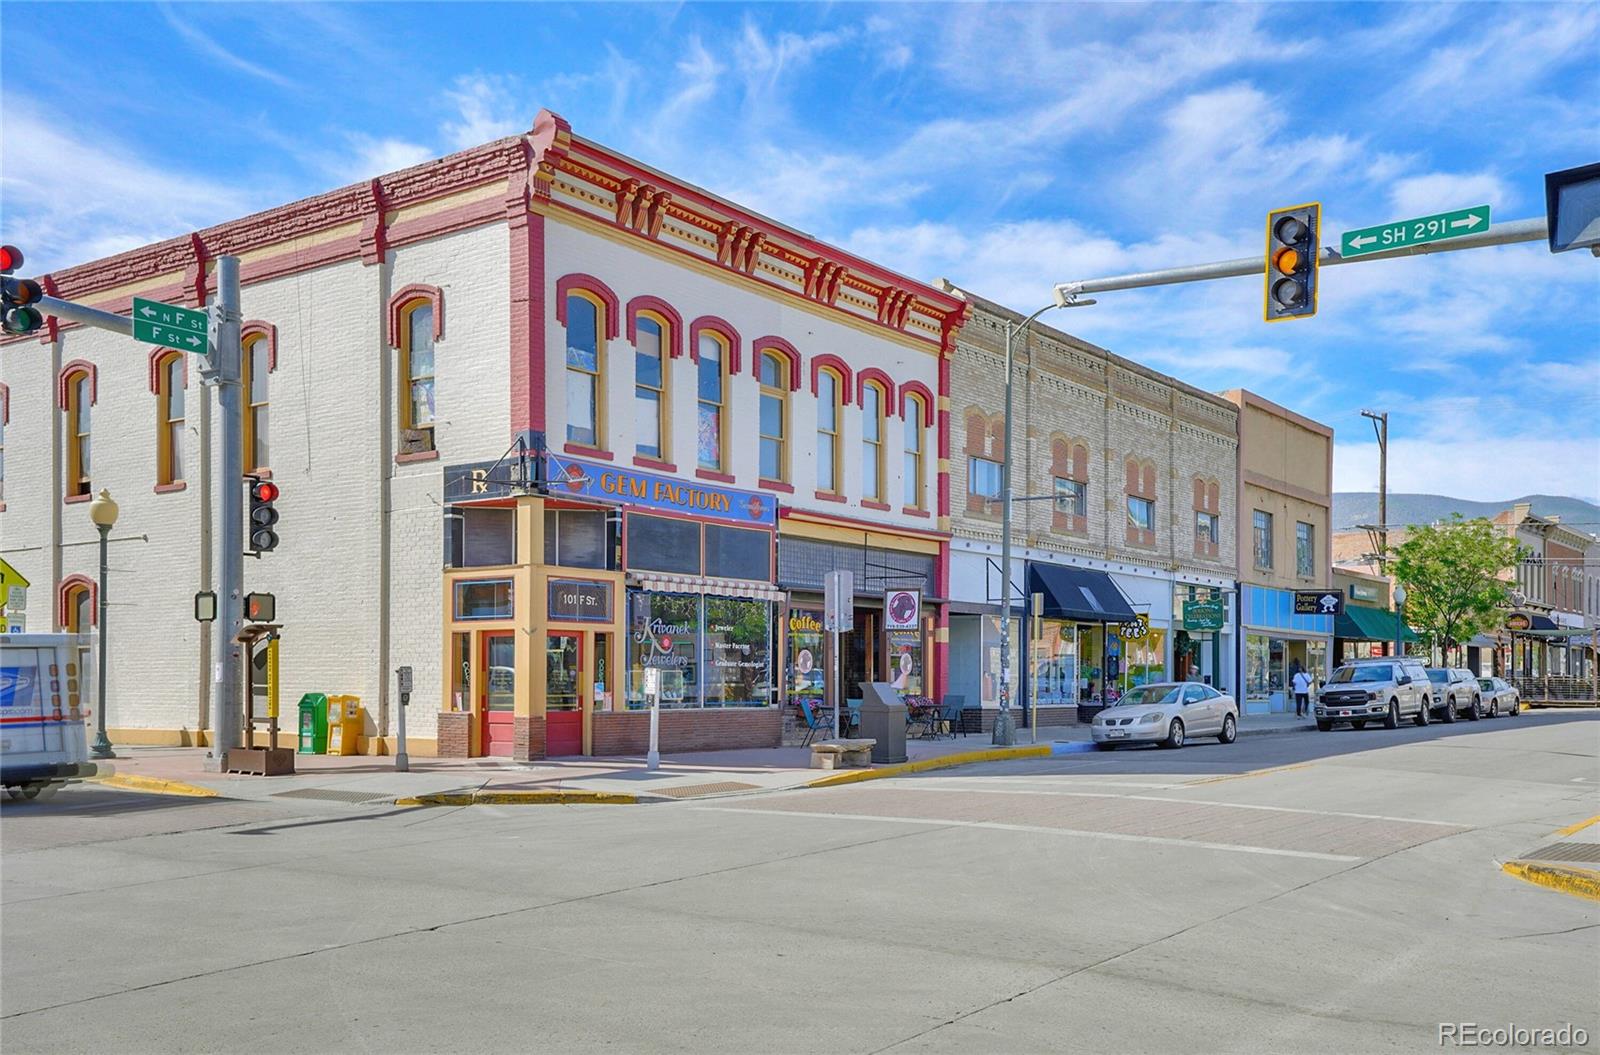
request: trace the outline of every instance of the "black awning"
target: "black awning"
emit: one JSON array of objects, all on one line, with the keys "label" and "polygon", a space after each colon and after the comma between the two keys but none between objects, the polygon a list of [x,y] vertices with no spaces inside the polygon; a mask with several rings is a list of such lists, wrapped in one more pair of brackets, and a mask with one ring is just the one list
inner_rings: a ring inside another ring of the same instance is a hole
[{"label": "black awning", "polygon": [[1043,593],[1043,616],[1100,623],[1121,623],[1134,621],[1136,615],[1126,598],[1107,573],[1096,570],[1048,564],[1029,563],[1027,580],[1028,594]]}]

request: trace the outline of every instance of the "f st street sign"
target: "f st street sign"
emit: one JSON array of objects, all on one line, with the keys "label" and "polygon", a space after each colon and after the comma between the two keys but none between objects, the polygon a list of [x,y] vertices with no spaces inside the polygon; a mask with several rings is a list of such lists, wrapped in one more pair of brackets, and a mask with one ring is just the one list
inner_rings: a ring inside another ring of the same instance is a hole
[{"label": "f st street sign", "polygon": [[206,355],[209,351],[209,333],[210,317],[208,311],[186,308],[136,297],[132,301],[132,335],[136,341]]}]

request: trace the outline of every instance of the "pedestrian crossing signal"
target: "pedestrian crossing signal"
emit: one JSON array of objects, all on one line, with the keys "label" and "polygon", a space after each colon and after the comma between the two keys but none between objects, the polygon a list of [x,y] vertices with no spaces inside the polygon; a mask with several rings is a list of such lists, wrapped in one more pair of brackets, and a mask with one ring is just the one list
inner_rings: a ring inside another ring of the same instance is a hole
[{"label": "pedestrian crossing signal", "polygon": [[1320,203],[1311,203],[1273,211],[1267,217],[1264,304],[1264,320],[1269,322],[1308,317],[1316,314],[1319,255]]}]

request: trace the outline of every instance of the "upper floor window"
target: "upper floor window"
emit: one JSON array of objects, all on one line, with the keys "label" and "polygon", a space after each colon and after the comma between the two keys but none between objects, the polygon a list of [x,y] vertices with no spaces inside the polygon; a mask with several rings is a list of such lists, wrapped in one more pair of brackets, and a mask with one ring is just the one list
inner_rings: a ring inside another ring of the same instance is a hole
[{"label": "upper floor window", "polygon": [[1218,546],[1220,541],[1219,527],[1221,518],[1216,514],[1203,511],[1196,511],[1195,530],[1196,551],[1203,554],[1213,552],[1213,548]]},{"label": "upper floor window", "polygon": [[998,461],[970,455],[968,462],[968,495],[980,499],[986,504],[1000,499],[1002,486],[1002,466]]},{"label": "upper floor window", "polygon": [[63,617],[63,632],[75,634],[87,633],[94,624],[94,592],[90,585],[80,581],[65,585],[61,609]]},{"label": "upper floor window", "polygon": [[723,440],[725,428],[728,346],[719,335],[703,331],[698,338],[697,388],[698,402],[697,435],[697,465],[702,469],[721,472],[724,465]]},{"label": "upper floor window", "polygon": [[1196,477],[1193,481],[1193,492],[1195,519],[1194,551],[1197,556],[1215,558],[1220,554],[1220,482]]},{"label": "upper floor window", "polygon": [[158,422],[158,484],[169,485],[182,482],[185,477],[184,446],[186,363],[182,352],[172,352],[163,357],[156,363]]},{"label": "upper floor window", "polygon": [[602,410],[604,401],[604,348],[601,339],[604,309],[599,302],[582,293],[570,293],[566,302],[566,384],[567,442],[598,448],[603,430]]},{"label": "upper floor window", "polygon": [[435,391],[435,308],[431,302],[415,302],[402,310],[400,369],[405,392],[401,408],[401,427],[406,432],[404,445],[409,453],[436,450],[434,430],[436,412]]},{"label": "upper floor window", "polygon": [[1051,467],[1056,498],[1052,506],[1052,531],[1071,534],[1087,534],[1088,486],[1088,448],[1085,442],[1056,437],[1051,443]]},{"label": "upper floor window", "polygon": [[906,402],[903,408],[904,430],[903,472],[904,504],[908,510],[921,510],[925,508],[925,429],[924,425],[926,408],[920,395],[906,396]]},{"label": "upper floor window", "polygon": [[1273,568],[1273,519],[1272,514],[1256,509],[1253,513],[1253,538],[1254,564],[1257,569],[1269,570]]},{"label": "upper floor window", "polygon": [[840,467],[840,426],[842,417],[839,378],[830,370],[821,370],[817,377],[817,482],[819,491],[834,494],[842,493],[843,488]]},{"label": "upper floor window", "polygon": [[884,450],[884,429],[885,397],[882,389],[877,383],[869,382],[861,387],[861,405],[863,445],[863,472],[862,495],[864,499],[883,502]]},{"label": "upper floor window", "polygon": [[66,423],[67,456],[66,475],[66,495],[73,497],[86,496],[91,493],[92,454],[91,429],[91,410],[94,400],[92,376],[87,372],[77,372],[70,377],[67,384]]},{"label": "upper floor window", "polygon": [[639,456],[658,460],[666,458],[666,439],[669,433],[667,421],[667,372],[665,358],[668,334],[666,322],[652,315],[639,314],[636,323],[635,383],[636,452]]},{"label": "upper floor window", "polygon": [[[1128,515],[1130,529],[1134,529],[1142,533],[1153,533],[1155,529],[1155,504],[1153,500],[1133,495],[1128,495],[1127,500]],[[1136,538],[1129,541],[1138,541]]]},{"label": "upper floor window", "polygon": [[1054,481],[1054,512],[1067,517],[1086,517],[1087,509],[1087,485],[1079,481],[1055,476]]},{"label": "upper floor window", "polygon": [[1315,576],[1314,537],[1314,526],[1304,522],[1296,522],[1296,572],[1299,577],[1310,578]]},{"label": "upper floor window", "polygon": [[269,380],[271,368],[271,341],[266,333],[252,335],[246,339],[242,359],[243,373],[242,386],[245,397],[243,465],[246,474],[268,469],[270,465],[269,422]]},{"label": "upper floor window", "polygon": [[1156,470],[1153,462],[1129,458],[1125,462],[1126,474],[1125,492],[1128,518],[1126,530],[1126,540],[1129,544],[1146,547],[1154,546],[1156,542]]},{"label": "upper floor window", "polygon": [[787,481],[788,465],[787,435],[788,425],[789,364],[781,353],[774,351],[765,351],[760,354],[759,377],[760,391],[759,433],[760,437],[759,468],[761,478],[772,481]]}]

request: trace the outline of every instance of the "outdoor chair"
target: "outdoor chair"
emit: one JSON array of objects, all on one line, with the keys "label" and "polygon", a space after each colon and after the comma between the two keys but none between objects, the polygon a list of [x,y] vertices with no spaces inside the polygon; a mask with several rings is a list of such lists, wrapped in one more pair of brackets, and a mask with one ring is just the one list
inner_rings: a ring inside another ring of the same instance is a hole
[{"label": "outdoor chair", "polygon": [[807,732],[801,746],[809,746],[819,731],[824,731],[831,736],[831,714],[824,716],[821,708],[813,708],[809,700],[801,699],[799,703],[801,714],[807,728]]},{"label": "outdoor chair", "polygon": [[951,738],[955,738],[958,734],[964,736],[966,731],[963,727],[964,696],[958,695],[946,695],[943,699],[940,712],[940,719]]}]

